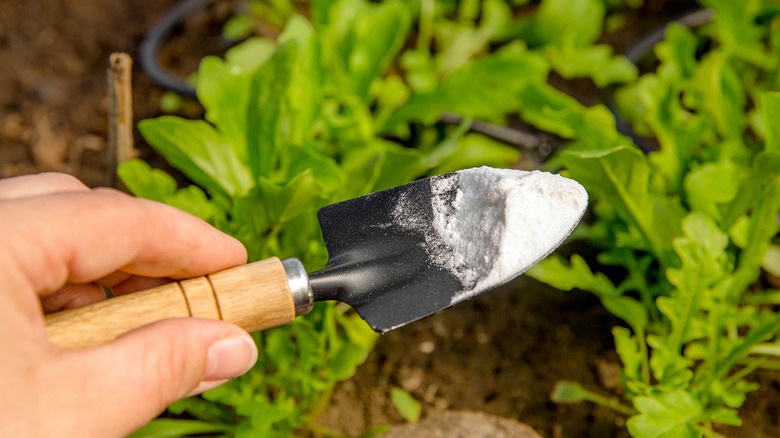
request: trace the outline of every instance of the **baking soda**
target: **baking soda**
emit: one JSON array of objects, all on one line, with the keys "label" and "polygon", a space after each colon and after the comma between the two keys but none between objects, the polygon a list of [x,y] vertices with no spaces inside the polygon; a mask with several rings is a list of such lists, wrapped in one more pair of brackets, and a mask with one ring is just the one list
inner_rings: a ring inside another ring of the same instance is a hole
[{"label": "baking soda", "polygon": [[515,278],[557,248],[573,230],[583,215],[588,203],[588,196],[584,188],[577,182],[561,176],[541,171],[526,171],[480,167],[431,178],[431,207],[433,214],[432,224],[429,215],[417,214],[402,197],[393,212],[397,223],[404,228],[421,232],[424,237],[424,246],[431,263],[452,273],[464,287],[452,297],[452,304],[462,301]]}]

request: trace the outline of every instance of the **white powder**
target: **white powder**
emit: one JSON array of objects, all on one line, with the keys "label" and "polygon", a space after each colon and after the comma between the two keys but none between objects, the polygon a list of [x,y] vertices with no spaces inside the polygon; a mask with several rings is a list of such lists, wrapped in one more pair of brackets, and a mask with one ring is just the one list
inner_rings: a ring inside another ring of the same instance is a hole
[{"label": "white powder", "polygon": [[581,218],[587,206],[588,196],[583,187],[575,181],[550,173],[538,171],[525,171],[482,167],[464,170],[431,179],[431,191],[432,225],[428,216],[410,211],[412,206],[402,198],[396,207],[394,216],[402,227],[422,232],[425,240],[424,246],[432,263],[452,273],[463,284],[463,289],[452,297],[452,304],[462,301],[504,283],[521,274],[559,246],[572,231]]}]

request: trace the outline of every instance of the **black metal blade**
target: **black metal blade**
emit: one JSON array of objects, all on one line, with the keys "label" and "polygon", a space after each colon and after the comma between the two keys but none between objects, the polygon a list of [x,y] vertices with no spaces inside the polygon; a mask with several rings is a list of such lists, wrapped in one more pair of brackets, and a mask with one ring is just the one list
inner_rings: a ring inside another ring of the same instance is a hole
[{"label": "black metal blade", "polygon": [[[514,171],[480,168],[438,176],[324,207],[317,214],[329,255],[328,269],[310,274],[315,300],[339,300],[352,306],[377,332],[385,332],[422,318],[503,283],[520,274],[555,249],[575,227],[587,205],[587,194],[576,182],[547,173]],[[506,217],[509,208],[514,216]]]},{"label": "black metal blade", "polygon": [[376,331],[385,332],[428,315],[449,306],[454,293],[464,288],[457,277],[444,268],[432,264],[425,246],[425,236],[422,231],[402,227],[396,218],[402,196],[405,208],[414,209],[419,217],[429,222],[433,221],[430,178],[325,207],[317,213],[329,255],[329,268],[310,275],[316,299],[336,299],[352,306]]}]

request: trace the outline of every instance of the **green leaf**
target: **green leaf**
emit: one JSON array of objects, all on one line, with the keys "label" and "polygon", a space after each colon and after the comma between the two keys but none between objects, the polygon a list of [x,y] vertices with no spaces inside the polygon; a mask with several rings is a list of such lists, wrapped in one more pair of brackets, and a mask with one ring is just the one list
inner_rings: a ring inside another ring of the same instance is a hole
[{"label": "green leaf", "polygon": [[616,401],[589,391],[584,388],[578,383],[570,381],[557,381],[550,396],[551,400],[557,403],[576,403],[582,401],[590,401],[614,409],[619,412],[627,415],[631,415],[635,413],[632,409]]},{"label": "green leaf", "polygon": [[349,342],[365,350],[367,353],[371,351],[379,336],[363,319],[356,315],[347,316],[338,312],[335,317],[344,330]]},{"label": "green leaf", "polygon": [[573,403],[577,403],[588,399],[587,393],[579,383],[568,381],[557,381],[549,398],[556,403],[564,403],[568,404]]},{"label": "green leaf", "polygon": [[761,12],[762,0],[747,0],[736,3],[729,0],[702,0],[702,4],[714,9],[714,24],[718,30],[715,36],[730,55],[747,61],[761,68],[770,69],[777,63],[776,55],[767,52],[765,47],[758,43],[763,36],[763,32],[758,23],[758,17]]},{"label": "green leaf", "polygon": [[240,69],[240,71],[246,74],[250,74],[254,72],[268,60],[272,56],[275,51],[277,46],[274,41],[266,38],[258,37],[253,37],[229,49],[225,54],[225,61],[230,67]]},{"label": "green leaf", "polygon": [[345,344],[331,359],[327,365],[327,374],[329,379],[336,381],[344,380],[353,376],[358,365],[366,359],[368,351],[355,344]]},{"label": "green leaf", "polygon": [[170,116],[164,116],[159,118],[142,120],[137,126],[144,137],[170,164],[180,170],[196,183],[210,192],[227,196],[245,194],[253,185],[251,177],[247,169],[241,162],[229,140],[210,125],[202,121],[186,120]]},{"label": "green leaf", "polygon": [[318,43],[315,32],[310,23],[303,16],[295,15],[288,22],[285,30],[279,38],[279,42],[283,44],[288,41],[294,41],[298,48],[298,53],[291,72],[290,84],[288,88],[289,99],[287,108],[289,117],[287,130],[294,144],[303,144],[311,139],[313,126],[322,110],[325,75]]},{"label": "green leaf", "polygon": [[314,179],[313,172],[309,169],[299,174],[283,185],[279,185],[261,177],[258,186],[259,201],[269,216],[269,222],[275,224],[281,224],[289,221],[306,210],[324,205],[326,199],[322,192],[321,185]]},{"label": "green leaf", "polygon": [[696,68],[695,82],[700,89],[701,109],[708,112],[717,130],[724,138],[741,140],[745,125],[744,115],[746,102],[745,100],[743,86],[737,72],[728,58],[722,53],[715,51],[704,56]]},{"label": "green leaf", "polygon": [[406,391],[397,387],[391,388],[391,400],[398,411],[405,420],[409,422],[416,423],[419,419],[421,412],[421,404],[416,400]]},{"label": "green leaf", "polygon": [[720,208],[722,204],[729,203],[736,197],[741,179],[740,168],[731,160],[721,162],[705,163],[698,167],[691,170],[685,177],[684,186],[687,200],[693,210],[700,212],[709,216],[720,222],[723,217]]},{"label": "green leaf", "polygon": [[767,151],[780,152],[780,123],[777,122],[780,120],[780,92],[774,92],[768,91],[761,94],[761,105],[763,117],[765,121],[766,130],[765,149]]},{"label": "green leaf", "polygon": [[529,83],[543,83],[546,79],[548,68],[546,61],[538,55],[527,51],[517,46],[505,48],[497,53],[485,56],[458,69],[435,89],[430,92],[413,95],[408,104],[394,113],[386,123],[387,129],[402,122],[417,121],[430,124],[437,120],[443,111],[450,111],[467,118],[477,118],[489,120],[499,118],[519,107],[521,102],[515,96]]},{"label": "green leaf", "polygon": [[232,67],[220,59],[212,56],[203,59],[200,63],[196,88],[198,98],[205,109],[205,118],[217,128],[224,136],[228,138],[235,151],[236,155],[241,162],[246,162],[247,152],[246,147],[247,109],[249,90],[249,76],[240,69]]},{"label": "green leaf", "polygon": [[239,41],[249,36],[253,30],[254,24],[254,18],[249,15],[235,15],[226,21],[222,30],[222,36],[229,41]]},{"label": "green leaf", "polygon": [[698,213],[690,213],[684,220],[682,226],[684,235],[675,239],[673,245],[682,262],[681,269],[669,268],[667,275],[672,283],[681,291],[688,293],[697,292],[712,285],[730,271],[729,260],[726,250],[729,240],[727,234],[719,229],[715,223],[706,216]]},{"label": "green leaf", "polygon": [[321,186],[323,195],[327,195],[335,193],[343,189],[347,179],[345,173],[334,159],[309,148],[294,146],[290,146],[286,151],[282,158],[281,169],[284,175],[284,180],[290,180],[303,172],[310,171],[314,180]]},{"label": "green leaf", "polygon": [[556,255],[549,256],[538,263],[527,271],[526,275],[550,285],[561,290],[570,290],[576,288],[594,293],[599,296],[615,296],[619,293],[609,278],[602,273],[593,273],[583,258],[576,254],[571,257],[570,265],[566,265],[561,257]]},{"label": "green leaf", "polygon": [[775,315],[764,315],[764,318],[741,339],[733,345],[726,357],[718,360],[714,367],[706,376],[706,381],[705,385],[710,384],[725,375],[736,364],[738,360],[742,359],[748,355],[752,347],[776,335],[780,329],[780,319]]},{"label": "green leaf", "polygon": [[376,92],[376,104],[377,108],[373,115],[378,126],[383,126],[394,112],[407,103],[411,95],[410,90],[404,82],[402,78],[396,75],[392,75],[382,80],[377,80],[378,88]]},{"label": "green leaf", "polygon": [[[740,256],[738,268],[748,270],[756,270],[768,247],[772,238],[777,234],[780,227],[777,219],[780,214],[780,174],[760,190],[760,196],[757,200],[754,210],[750,217],[747,234],[747,244]],[[774,172],[780,172],[779,168]]]},{"label": "green leaf", "polygon": [[[465,65],[477,55],[488,51],[490,42],[506,32],[512,26],[512,10],[504,0],[485,0],[482,4],[481,17],[477,26],[472,25],[471,20],[462,19],[455,21],[438,20],[434,29],[438,50],[435,61],[439,74],[447,76],[459,68]],[[463,7],[468,2],[461,2],[461,12],[465,11]]]},{"label": "green leaf", "polygon": [[648,310],[639,300],[625,296],[609,296],[601,298],[602,303],[606,309],[616,316],[622,319],[637,331],[643,330],[648,321]]},{"label": "green leaf", "polygon": [[474,167],[487,166],[497,168],[503,168],[508,167],[517,162],[520,157],[519,151],[512,147],[478,134],[468,134],[458,141],[456,139],[456,149],[431,172],[433,174],[442,174],[456,171],[461,169]]},{"label": "green leaf", "polygon": [[704,410],[699,401],[683,390],[678,390],[673,392],[663,393],[655,393],[648,396],[641,396],[634,398],[633,403],[639,414],[629,419],[627,425],[630,435],[637,438],[692,438],[701,436],[701,434],[695,427],[698,418]]},{"label": "green leaf", "polygon": [[578,47],[583,47],[595,42],[601,33],[605,12],[604,3],[600,0],[542,0],[538,9],[532,20],[531,33],[526,36],[530,43],[537,45],[563,42],[572,44]]},{"label": "green leaf", "polygon": [[644,380],[641,374],[641,369],[643,362],[647,359],[639,343],[644,341],[632,337],[630,330],[624,327],[614,327],[612,331],[615,343],[615,349],[623,364],[622,374],[630,380],[624,384],[631,389],[635,389],[635,382]]},{"label": "green leaf", "polygon": [[520,110],[523,119],[541,129],[569,139],[576,139],[576,142],[570,143],[569,148],[576,149],[605,150],[616,146],[629,144],[630,140],[619,133],[615,128],[615,120],[609,110],[603,105],[596,105],[592,107],[585,107],[570,96],[545,83],[531,83],[520,92],[519,97],[521,103]]},{"label": "green leaf", "polygon": [[162,170],[153,169],[144,161],[137,159],[132,159],[120,164],[117,171],[122,181],[134,195],[159,202],[163,202],[177,190],[177,183],[172,177]]},{"label": "green leaf", "polygon": [[233,427],[225,424],[211,423],[193,420],[186,420],[161,418],[153,420],[145,426],[137,431],[129,435],[128,438],[174,438],[188,436],[198,434],[215,434],[232,431]]},{"label": "green leaf", "polygon": [[167,91],[161,96],[160,101],[160,109],[163,113],[168,114],[174,113],[180,111],[184,104],[184,99],[180,95],[176,93],[171,91]]},{"label": "green leaf", "polygon": [[637,79],[638,69],[634,64],[623,56],[613,56],[612,47],[604,44],[595,45],[582,48],[569,44],[558,46],[551,46],[545,50],[545,55],[550,61],[554,70],[567,79],[579,77],[590,77],[598,87],[602,88],[611,84],[632,82]]},{"label": "green leaf", "polygon": [[466,119],[461,122],[457,129],[453,130],[441,141],[437,144],[425,150],[425,154],[421,158],[421,166],[427,170],[433,169],[441,165],[444,161],[449,160],[460,151],[459,147],[464,136],[469,130],[472,123],[472,119]]},{"label": "green leaf", "polygon": [[394,143],[380,140],[376,140],[361,147],[350,150],[344,157],[342,161],[342,167],[349,177],[348,186],[353,189],[347,193],[347,197],[357,193],[363,193],[376,191],[396,186],[401,181],[410,181],[420,176],[419,154],[415,150],[404,148]]},{"label": "green leaf", "polygon": [[328,26],[324,29],[324,59],[328,59],[341,74],[341,86],[364,100],[368,95],[370,87],[374,80],[382,74],[401,48],[405,40],[411,24],[411,19],[407,6],[399,1],[393,0],[380,3],[372,3],[362,0],[342,0],[334,3],[328,14]]},{"label": "green leaf", "polygon": [[780,245],[769,245],[766,251],[762,260],[761,265],[766,271],[776,277],[780,277]]},{"label": "green leaf", "polygon": [[295,42],[289,42],[280,46],[270,59],[260,67],[251,79],[250,94],[248,105],[247,119],[254,122],[248,125],[247,134],[248,163],[254,177],[269,177],[279,158],[281,143],[281,123],[284,113],[284,104],[287,98],[287,92],[291,81],[293,65],[298,51]]},{"label": "green leaf", "polygon": [[681,211],[676,202],[671,203],[657,198],[649,193],[650,168],[644,156],[637,149],[620,146],[609,150],[599,151],[566,151],[561,156],[561,160],[573,178],[582,184],[592,197],[610,202],[619,216],[629,224],[635,227],[664,265],[672,267],[674,261],[668,236],[677,233],[675,228],[682,218]]},{"label": "green leaf", "polygon": [[165,199],[166,203],[181,210],[185,211],[206,221],[212,221],[218,211],[218,207],[214,204],[210,203],[206,195],[198,186],[191,185],[177,191],[171,196]]}]

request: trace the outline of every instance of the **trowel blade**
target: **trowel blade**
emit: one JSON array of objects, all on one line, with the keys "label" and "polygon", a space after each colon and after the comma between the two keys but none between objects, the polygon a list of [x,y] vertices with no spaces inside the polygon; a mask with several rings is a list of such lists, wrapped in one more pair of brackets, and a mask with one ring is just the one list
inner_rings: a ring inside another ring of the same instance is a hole
[{"label": "trowel blade", "polygon": [[481,167],[429,178],[325,207],[317,213],[329,257],[329,268],[310,275],[315,299],[337,299],[351,305],[377,332],[387,332],[503,284],[521,274],[556,249],[576,227],[587,207],[588,197],[583,187],[573,180],[545,172],[498,169]]}]

